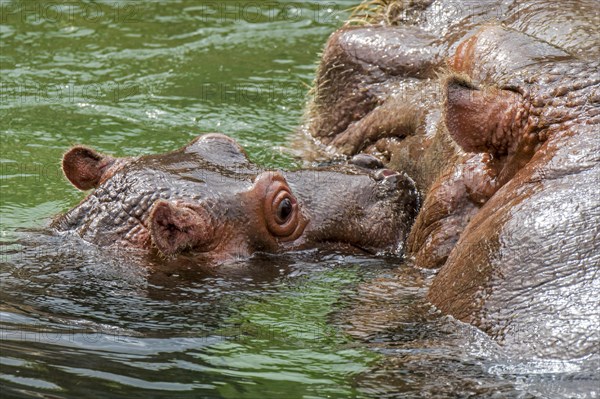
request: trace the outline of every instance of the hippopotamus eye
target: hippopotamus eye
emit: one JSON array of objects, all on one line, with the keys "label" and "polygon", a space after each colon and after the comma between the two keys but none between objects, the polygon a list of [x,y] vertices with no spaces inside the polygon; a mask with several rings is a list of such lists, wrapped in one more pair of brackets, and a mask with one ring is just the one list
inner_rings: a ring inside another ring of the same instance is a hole
[{"label": "hippopotamus eye", "polygon": [[299,205],[296,199],[292,193],[284,178],[280,174],[276,174],[269,178],[270,182],[263,201],[264,206],[263,209],[266,226],[270,233],[276,237],[284,240],[293,239],[297,235],[300,219]]},{"label": "hippopotamus eye", "polygon": [[271,205],[272,219],[273,223],[270,229],[273,234],[280,236],[286,236],[289,232],[295,229],[297,222],[296,212],[297,204],[296,200],[289,190],[288,186],[280,182],[275,182],[276,189],[271,198]]},{"label": "hippopotamus eye", "polygon": [[282,199],[279,203],[277,207],[276,216],[277,221],[279,224],[283,224],[289,219],[291,214],[293,210],[292,201],[287,197]]},{"label": "hippopotamus eye", "polygon": [[306,214],[302,211],[301,204],[294,195],[284,176],[278,172],[266,171],[256,177],[254,183],[253,188],[246,194],[248,202],[258,200],[260,204],[260,218],[255,222],[263,224],[270,236],[264,238],[273,244],[273,238],[278,242],[287,242],[296,240],[301,236],[308,222]]}]

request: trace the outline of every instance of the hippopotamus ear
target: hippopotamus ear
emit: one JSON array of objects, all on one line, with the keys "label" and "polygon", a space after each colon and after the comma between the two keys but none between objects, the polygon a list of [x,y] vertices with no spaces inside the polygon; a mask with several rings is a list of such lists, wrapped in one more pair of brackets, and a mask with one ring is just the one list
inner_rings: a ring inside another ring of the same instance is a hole
[{"label": "hippopotamus ear", "polygon": [[107,166],[113,162],[115,158],[101,154],[90,148],[82,146],[75,146],[63,155],[62,168],[65,175],[74,186],[81,190],[87,190],[97,187],[101,180],[103,173]]},{"label": "hippopotamus ear", "polygon": [[182,204],[174,203],[163,200],[159,200],[154,205],[149,216],[149,229],[152,241],[159,251],[165,255],[172,255],[184,249],[201,247],[205,249],[209,245],[212,240],[212,227],[210,221],[211,220],[207,212],[202,206],[187,204]]},{"label": "hippopotamus ear", "polygon": [[445,124],[450,135],[458,145],[468,152],[486,152],[499,155],[506,155],[516,143],[516,137],[519,133],[519,126],[524,123],[525,113],[525,108],[522,104],[522,96],[516,92],[494,88],[488,88],[483,90],[477,89],[467,77],[459,75],[453,75],[445,79],[443,85],[445,94],[444,113]]}]

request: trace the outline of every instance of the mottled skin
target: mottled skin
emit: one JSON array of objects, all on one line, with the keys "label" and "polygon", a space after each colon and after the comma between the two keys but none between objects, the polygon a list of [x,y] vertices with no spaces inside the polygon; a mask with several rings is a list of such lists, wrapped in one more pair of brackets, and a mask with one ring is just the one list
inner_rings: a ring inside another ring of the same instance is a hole
[{"label": "mottled skin", "polygon": [[406,175],[381,168],[382,164],[373,158],[358,156],[347,165],[285,172],[263,171],[249,161],[244,151],[234,140],[219,134],[207,134],[199,137],[181,149],[169,153],[131,158],[113,158],[78,145],[66,153],[63,159],[63,169],[67,177],[78,189],[95,189],[77,206],[57,219],[53,225],[58,231],[75,232],[85,240],[103,246],[113,245],[148,249],[155,247],[161,255],[169,256],[185,251],[215,264],[233,258],[245,257],[257,251],[273,252],[306,248],[325,243],[340,243],[368,251],[400,251],[418,208],[418,195],[413,183]]},{"label": "mottled skin", "polygon": [[600,135],[600,62],[599,22],[596,2],[501,1],[468,2],[418,2],[375,25],[345,27],[334,33],[327,43],[317,77],[315,96],[309,110],[307,130],[333,150],[348,155],[363,152],[377,155],[391,167],[408,172],[424,195],[424,203],[409,236],[407,248],[417,267],[442,267],[429,290],[428,299],[442,311],[480,327],[500,341],[509,343],[520,353],[569,358],[598,353],[600,313],[597,297],[600,290]]}]

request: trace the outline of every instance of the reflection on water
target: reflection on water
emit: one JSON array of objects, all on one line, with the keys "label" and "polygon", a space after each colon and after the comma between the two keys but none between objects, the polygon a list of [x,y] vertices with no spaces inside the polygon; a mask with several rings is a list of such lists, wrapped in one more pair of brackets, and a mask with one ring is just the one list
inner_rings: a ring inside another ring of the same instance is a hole
[{"label": "reflection on water", "polygon": [[260,165],[287,168],[298,161],[280,150],[299,123],[319,52],[328,35],[349,15],[344,10],[357,2],[276,2],[118,1],[88,2],[0,1],[1,68],[0,134],[0,387],[3,397],[129,397],[312,398],[457,396],[506,397],[581,397],[598,395],[597,359],[557,362],[513,358],[477,330],[436,313],[423,298],[431,277],[427,272],[400,266],[399,259],[344,255],[331,251],[308,251],[276,256],[260,255],[228,264],[217,271],[205,268],[184,257],[169,262],[146,254],[100,250],[77,240],[51,235],[42,229],[53,215],[70,208],[82,198],[62,177],[58,162],[70,144],[85,143],[113,155],[159,153],[181,146],[201,132],[216,131],[234,136]]},{"label": "reflection on water", "polygon": [[[284,256],[260,255],[230,265],[220,272],[202,271],[184,259],[166,263],[141,253],[110,253],[74,239],[66,249],[57,237],[29,233],[21,242],[26,244],[3,255],[7,261],[2,265],[1,317],[2,377],[10,389],[61,393],[70,397],[81,397],[96,391],[108,390],[125,395],[181,391],[197,398],[199,394],[226,397],[251,397],[268,392],[275,398],[290,392],[345,397],[356,393],[346,378],[364,370],[377,356],[366,349],[349,345],[346,337],[327,321],[333,308],[347,302],[355,284],[383,267],[377,260],[314,252],[290,254]],[[80,383],[74,385],[68,382],[74,375]]]},{"label": "reflection on water", "polygon": [[432,276],[431,271],[417,271],[407,266],[390,275],[373,279],[360,285],[352,302],[339,313],[338,317],[344,324],[344,331],[357,338],[375,352],[384,355],[380,361],[357,377],[363,393],[373,397],[395,397],[400,394],[410,397],[541,397],[587,398],[597,396],[599,383],[598,372],[598,357],[593,355],[584,358],[567,361],[561,360],[527,358],[499,345],[478,329],[447,316],[440,315],[425,299],[425,292]]},{"label": "reflection on water", "polygon": [[161,396],[194,397],[394,397],[398,395],[444,397],[450,396],[517,397],[588,397],[598,384],[597,372],[591,359],[564,362],[514,358],[477,329],[438,314],[424,299],[432,274],[406,266],[397,268],[398,259],[349,255],[324,250],[275,255],[258,254],[249,259],[236,261],[217,271],[200,267],[184,257],[166,262],[146,253],[102,250],[74,238],[66,246],[63,238],[39,232],[23,233],[17,244],[3,252],[0,316],[0,359],[3,390],[17,396],[49,393],[62,397],[93,397],[100,391],[123,397]]}]

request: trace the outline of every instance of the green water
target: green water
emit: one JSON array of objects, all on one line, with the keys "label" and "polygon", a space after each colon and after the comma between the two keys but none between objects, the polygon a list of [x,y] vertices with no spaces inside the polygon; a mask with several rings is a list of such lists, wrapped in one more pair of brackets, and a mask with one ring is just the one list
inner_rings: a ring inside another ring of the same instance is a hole
[{"label": "green water", "polygon": [[[61,176],[60,155],[73,144],[82,143],[116,156],[163,152],[175,149],[202,132],[223,132],[235,138],[246,148],[253,161],[268,167],[289,167],[299,162],[282,150],[299,124],[319,53],[328,35],[346,19],[353,1],[322,2],[76,1],[1,1],[1,45],[1,159],[0,226],[3,242],[1,383],[5,393],[19,397],[43,393],[69,397],[131,396],[250,397],[344,397],[357,395],[351,383],[352,376],[363,370],[379,356],[367,350],[347,348],[345,335],[327,323],[327,317],[341,297],[345,287],[357,282],[360,274],[352,267],[298,280],[271,280],[254,295],[230,282],[222,282],[227,288],[217,288],[219,300],[227,304],[205,317],[189,317],[195,306],[200,313],[206,293],[202,282],[180,279],[178,291],[158,284],[156,290],[170,299],[153,299],[146,280],[127,280],[92,252],[86,259],[55,253],[10,253],[13,238],[23,229],[45,227],[52,216],[71,207],[83,196]],[[108,271],[109,277],[90,276],[84,263]],[[121,289],[105,289],[117,279],[127,281]],[[144,356],[137,349],[148,347]],[[235,300],[246,297],[242,305]]]},{"label": "green water", "polygon": [[177,148],[202,132],[223,132],[239,140],[254,161],[267,166],[290,166],[295,161],[278,149],[287,143],[289,135],[300,123],[307,92],[313,78],[318,55],[327,37],[348,16],[346,10],[357,2],[301,3],[291,2],[107,1],[103,2],[9,1],[2,0],[1,46],[2,196],[2,230],[8,231],[17,226],[31,226],[73,204],[80,196],[61,176],[59,161],[62,154],[71,144],[82,143],[115,155],[127,155],[161,152]]},{"label": "green water", "polygon": [[171,151],[204,132],[221,132],[236,138],[247,150],[252,160],[266,167],[288,167],[302,164],[285,149],[301,122],[307,92],[313,78],[319,53],[329,34],[342,24],[355,1],[316,2],[84,1],[0,1],[0,240],[0,397],[103,398],[315,398],[382,397],[517,397],[580,396],[594,384],[593,372],[572,364],[573,373],[553,374],[553,366],[512,359],[478,330],[438,315],[423,299],[430,273],[399,266],[399,260],[316,251],[277,255],[259,255],[230,266],[230,274],[200,277],[192,265],[174,270],[162,261],[132,254],[118,254],[52,235],[44,229],[52,217],[77,203],[84,196],[68,183],[60,170],[60,157],[72,144],[85,144],[114,155],[134,155]]}]

